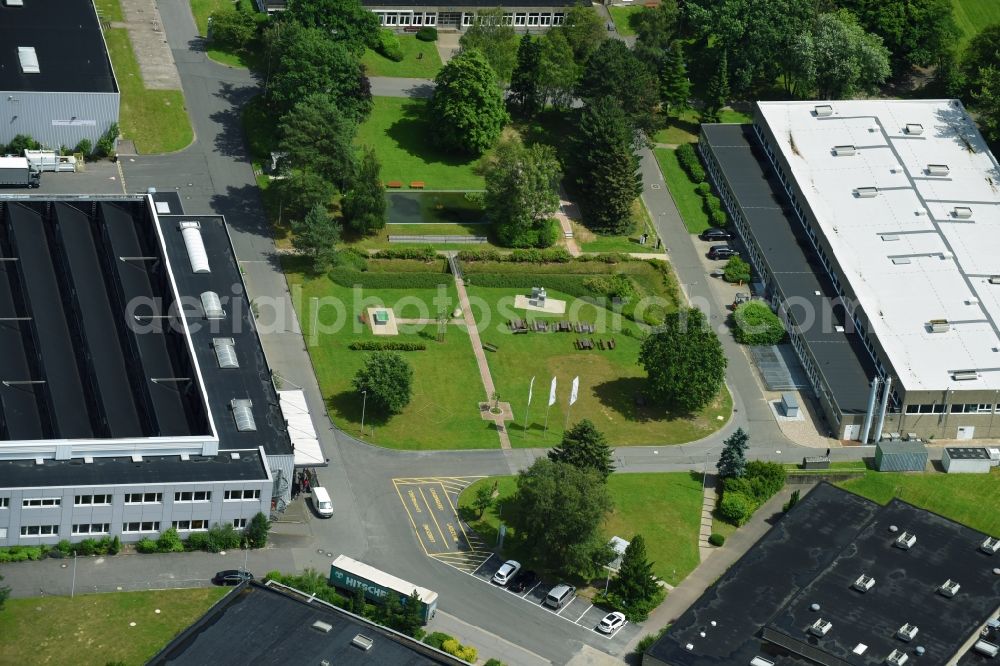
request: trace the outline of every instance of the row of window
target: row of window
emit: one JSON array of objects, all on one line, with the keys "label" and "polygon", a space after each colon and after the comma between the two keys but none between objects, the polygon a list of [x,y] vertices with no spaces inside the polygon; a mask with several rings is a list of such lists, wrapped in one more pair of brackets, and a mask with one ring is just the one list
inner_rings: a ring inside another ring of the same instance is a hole
[{"label": "row of window", "polygon": [[[111,523],[92,523],[90,524],[72,524],[72,535],[80,536],[107,535],[111,533]],[[137,533],[154,533],[159,531],[160,521],[137,521],[123,523],[122,534]],[[22,537],[39,536],[50,536],[59,534],[59,525],[25,525],[20,527],[20,533]],[[179,531],[207,531],[209,527],[209,521],[204,519],[172,521],[172,526]],[[234,529],[244,529],[247,524],[247,518],[240,518],[231,520]],[[6,538],[6,529],[0,537]]]},{"label": "row of window", "polygon": [[[74,506],[111,506],[113,497],[111,494],[95,494],[93,495],[77,495],[74,499]],[[148,493],[125,493],[124,504],[158,504],[163,502],[163,493],[150,492]],[[182,491],[174,493],[174,502],[179,503],[211,501],[212,491]],[[260,499],[260,489],[256,490],[228,490],[224,492],[224,501],[251,501]],[[55,497],[46,498],[26,498],[22,500],[22,508],[61,507],[61,498]],[[9,508],[9,497],[0,497],[0,508]]]},{"label": "row of window", "polygon": [[[376,11],[380,24],[384,26],[437,26],[439,17],[437,13],[429,12],[389,11]],[[501,19],[502,25],[512,26],[538,26],[545,27],[564,24],[565,13],[523,12],[516,13],[505,13]],[[483,17],[471,12],[462,12],[461,17],[461,24],[466,27],[476,24],[483,24],[488,18],[492,23],[492,17]],[[441,25],[458,23],[458,12],[441,14]]]},{"label": "row of window", "polygon": [[433,13],[409,12],[375,12],[379,18],[380,25],[389,26],[424,26],[435,26],[437,23],[437,15]]},{"label": "row of window", "polygon": [[[958,403],[947,406],[948,413],[985,414],[990,414],[994,412],[1000,413],[1000,404],[995,405],[991,403]],[[912,404],[906,405],[905,414],[944,414],[946,411],[946,405],[942,403],[936,403],[934,404]]]}]

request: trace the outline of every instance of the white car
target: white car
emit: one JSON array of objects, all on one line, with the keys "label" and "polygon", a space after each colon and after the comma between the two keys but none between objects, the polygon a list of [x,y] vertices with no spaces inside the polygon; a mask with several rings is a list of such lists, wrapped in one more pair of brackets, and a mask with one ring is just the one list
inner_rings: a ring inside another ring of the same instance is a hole
[{"label": "white car", "polygon": [[520,570],[521,564],[513,560],[508,560],[502,564],[492,578],[492,582],[502,586],[506,586]]},{"label": "white car", "polygon": [[601,620],[597,627],[598,630],[603,633],[608,634],[612,633],[624,625],[626,619],[623,613],[615,611],[608,614]]}]

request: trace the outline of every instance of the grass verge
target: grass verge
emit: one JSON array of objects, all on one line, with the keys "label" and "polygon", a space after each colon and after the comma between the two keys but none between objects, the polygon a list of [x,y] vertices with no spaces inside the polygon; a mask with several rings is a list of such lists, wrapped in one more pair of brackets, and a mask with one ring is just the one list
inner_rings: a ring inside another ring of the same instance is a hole
[{"label": "grass verge", "polygon": [[975,36],[986,26],[995,23],[1000,23],[1000,4],[995,0],[952,0],[953,13],[957,24],[961,30],[963,43]]},{"label": "grass verge", "polygon": [[0,618],[0,664],[47,664],[102,665],[114,662],[143,664],[182,630],[192,623],[229,590],[216,588],[82,595],[74,598],[50,596],[46,597],[8,600]]},{"label": "grass verge", "polygon": [[619,34],[623,36],[634,36],[636,33],[632,23],[632,17],[640,13],[645,8],[641,5],[633,5],[631,6],[609,6],[608,8],[616,29]]},{"label": "grass verge", "polygon": [[433,79],[443,66],[434,41],[428,42],[416,39],[415,35],[399,35],[399,41],[403,55],[403,60],[398,62],[393,61],[369,49],[364,54],[362,62],[369,76],[414,78]]},{"label": "grass verge", "polygon": [[653,151],[672,197],[688,231],[693,234],[698,234],[711,226],[707,215],[703,207],[703,200],[696,190],[696,184],[691,181],[678,162],[675,149],[655,148]]},{"label": "grass verge", "polygon": [[[612,474],[608,481],[608,487],[615,506],[601,530],[607,539],[616,536],[629,540],[636,534],[642,534],[656,575],[674,586],[683,579],[699,564],[698,535],[702,497],[701,476],[685,473],[660,473]],[[479,486],[498,482],[499,500],[478,519],[471,520],[469,525],[489,543],[495,543],[501,509],[514,495],[516,488],[515,476],[483,478],[470,486],[460,495],[459,506],[465,515],[475,516],[471,503]],[[520,546],[514,533],[508,530],[505,543],[509,546],[507,554],[517,557]]]},{"label": "grass verge", "polygon": [[[666,117],[666,126],[654,133],[653,138],[654,143],[671,144],[692,143],[698,141],[698,137],[702,120],[701,116],[696,110],[687,110],[674,117]],[[748,114],[730,109],[725,109],[719,112],[719,123],[747,123],[752,122],[752,117]]]},{"label": "grass verge", "polygon": [[[592,232],[581,223],[573,221],[574,236],[582,252],[654,252],[655,235],[649,215],[640,197],[633,202],[631,218],[632,225],[628,232],[620,235],[603,235]],[[649,237],[646,246],[640,244],[640,237],[642,233],[648,233]]]}]

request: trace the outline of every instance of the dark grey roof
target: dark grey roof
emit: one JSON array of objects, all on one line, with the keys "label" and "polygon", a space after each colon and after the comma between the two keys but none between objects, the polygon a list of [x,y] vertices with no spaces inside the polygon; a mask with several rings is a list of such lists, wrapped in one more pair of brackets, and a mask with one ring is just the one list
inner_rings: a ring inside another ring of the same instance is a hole
[{"label": "dark grey roof", "polygon": [[753,134],[752,125],[702,125],[703,130],[728,184],[737,200],[768,267],[786,298],[793,303],[789,314],[794,323],[803,327],[800,331],[840,410],[846,414],[862,414],[866,412],[870,381],[875,373],[873,361],[857,335],[837,330],[838,325],[850,332],[854,325],[848,322],[835,290],[800,224],[795,217],[785,193]]},{"label": "dark grey roof", "polygon": [[884,440],[877,443],[877,449],[884,454],[922,454],[926,456],[928,452],[923,442],[917,441],[889,440]]},{"label": "dark grey roof", "polygon": [[[373,624],[363,619],[319,601],[308,602],[305,596],[283,591],[254,582],[237,587],[147,663],[153,666],[172,664],[211,664],[215,666],[249,666],[328,663],[340,666],[426,666],[439,664],[458,666],[465,663],[419,642]],[[360,634],[373,640],[371,648],[366,651],[351,644],[352,640]],[[331,626],[328,632],[312,627],[317,620]]]},{"label": "dark grey roof", "polygon": [[[958,666],[988,666],[997,664],[996,659],[981,654],[971,649],[957,662]],[[982,639],[995,645],[1000,645],[1000,628],[987,628],[986,633],[981,636]]]},{"label": "dark grey roof", "polygon": [[[0,386],[0,439],[106,438],[203,435],[210,433],[205,405],[185,337],[169,320],[150,319],[149,314],[170,313],[174,299],[152,216],[144,200],[73,197],[38,199],[0,199],[0,255],[9,260],[0,262],[0,317],[9,319],[1,328],[0,381],[11,382]],[[191,378],[186,382],[164,381],[175,378]]]},{"label": "dark grey roof", "polygon": [[[291,454],[292,450],[266,359],[263,352],[225,221],[221,216],[207,216],[170,214],[158,216],[179,294],[185,300],[191,338],[198,359],[220,443],[220,449],[237,449],[262,446],[268,455]],[[187,253],[179,227],[180,221],[198,221],[211,272],[196,274],[191,270]],[[233,399],[250,399],[256,427],[254,431],[238,431],[230,404]],[[239,368],[220,369],[213,346],[215,338],[232,338]],[[221,319],[206,320],[202,315],[200,296],[205,290],[218,293],[226,316]],[[178,197],[170,210],[179,210],[180,205]],[[169,200],[158,193],[156,199]]]},{"label": "dark grey roof", "polygon": [[[56,92],[118,92],[96,12],[92,0],[24,0],[23,6],[15,7],[0,2],[0,92],[31,91]],[[22,73],[17,47],[34,47],[40,71],[32,74]]]},{"label": "dark grey roof", "polygon": [[946,450],[950,459],[982,460],[989,460],[989,453],[985,447],[947,447]]},{"label": "dark grey roof", "polygon": [[[824,663],[863,666],[882,664],[893,648],[907,651],[913,660],[917,644],[925,648],[927,663],[944,664],[995,610],[1000,596],[1000,578],[991,572],[997,559],[978,550],[986,535],[895,499],[885,508],[824,483],[814,489],[690,607],[647,653],[672,666],[716,666],[747,663],[758,654],[778,664]],[[820,617],[833,625],[822,639],[807,634],[808,627]],[[896,633],[905,623],[916,624],[919,632],[911,644],[895,638]],[[916,535],[916,543],[908,551],[893,546],[894,539],[904,530]],[[937,588],[950,578],[962,585],[954,599],[937,594]],[[864,594],[851,588],[861,573],[875,578],[875,586]],[[860,642],[868,646],[861,656],[852,652]]]},{"label": "dark grey roof", "polygon": [[35,487],[74,487],[116,485],[137,485],[149,483],[197,483],[217,481],[250,481],[267,479],[267,472],[259,450],[239,451],[239,459],[234,459],[228,451],[211,457],[192,456],[186,461],[177,456],[144,456],[140,462],[134,462],[130,457],[96,458],[89,464],[81,459],[57,460],[46,459],[41,465],[32,460],[0,460],[0,488]]},{"label": "dark grey roof", "polygon": [[361,0],[364,7],[381,9],[404,8],[422,8],[426,11],[447,11],[452,12],[465,10],[490,9],[500,7],[509,12],[518,11],[527,11],[527,8],[563,8],[568,9],[582,3],[571,0],[525,0],[521,2],[515,2],[504,5],[496,2],[496,0],[463,0],[453,5],[440,5],[424,0]]}]

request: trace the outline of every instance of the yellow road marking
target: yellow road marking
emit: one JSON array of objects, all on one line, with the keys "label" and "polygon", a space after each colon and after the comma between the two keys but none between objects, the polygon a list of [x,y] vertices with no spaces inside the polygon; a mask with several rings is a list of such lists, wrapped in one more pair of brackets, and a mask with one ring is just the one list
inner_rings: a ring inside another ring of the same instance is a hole
[{"label": "yellow road marking", "polygon": [[457,511],[449,496],[445,493],[446,497],[453,511],[458,519],[459,527],[469,546],[474,552],[478,552],[478,550],[469,538],[460,519]]},{"label": "yellow road marking", "polygon": [[414,530],[415,536],[417,536],[419,542],[426,556],[430,556],[426,548],[420,535],[415,522],[400,491],[398,486],[394,483],[394,487],[403,505],[408,518],[409,519]]},{"label": "yellow road marking", "polygon": [[427,500],[425,494],[424,496],[423,488],[419,488],[420,494],[424,502],[427,507],[432,519],[440,534],[443,542],[445,543],[446,547],[450,549],[450,545],[448,545],[444,534]]},{"label": "yellow road marking", "polygon": [[420,506],[418,501],[417,501],[415,492],[412,490],[408,490],[408,495],[413,505],[413,507],[416,513],[423,513],[423,509]]},{"label": "yellow road marking", "polygon": [[436,490],[432,487],[428,489],[434,501],[436,506],[440,511],[444,511],[444,506],[440,499]]}]

